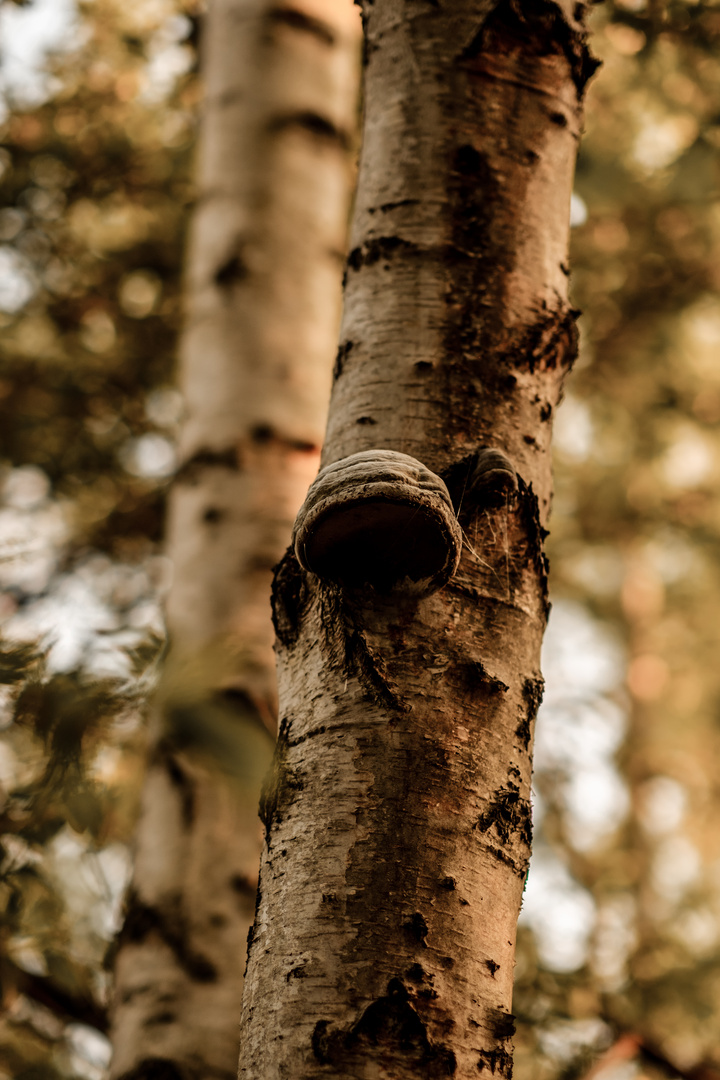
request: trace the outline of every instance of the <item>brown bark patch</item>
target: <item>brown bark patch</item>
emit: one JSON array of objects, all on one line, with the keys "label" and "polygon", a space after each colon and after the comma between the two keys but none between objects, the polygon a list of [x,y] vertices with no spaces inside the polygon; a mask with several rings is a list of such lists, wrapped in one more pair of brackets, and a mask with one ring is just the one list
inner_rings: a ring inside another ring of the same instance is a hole
[{"label": "brown bark patch", "polygon": [[520,793],[512,788],[501,788],[496,791],[492,801],[477,821],[476,828],[485,833],[494,828],[495,832],[503,844],[508,844],[517,838],[529,848],[532,837],[531,814],[529,802],[521,797]]},{"label": "brown bark patch", "polygon": [[384,659],[370,646],[366,633],[355,623],[352,602],[342,589],[331,583],[321,583],[318,594],[322,615],[321,621],[325,634],[325,642],[330,663],[344,671],[357,677],[368,700],[381,705],[395,713],[407,712],[407,705],[395,690],[388,677]]},{"label": "brown bark patch", "polygon": [[503,695],[508,692],[509,688],[502,680],[490,674],[483,665],[481,661],[466,661],[456,665],[452,671],[460,684],[466,696],[470,697],[473,701],[477,701],[479,695],[485,697],[497,694]]},{"label": "brown bark patch", "polygon": [[333,381],[336,381],[342,375],[346,361],[350,354],[354,346],[354,341],[347,341],[339,345],[333,369]]},{"label": "brown bark patch", "polygon": [[287,761],[288,744],[292,721],[284,717],[280,722],[273,760],[261,790],[259,816],[265,827],[266,844],[270,845],[272,829],[275,822],[281,820],[281,815],[294,799],[296,793],[304,789],[304,780],[299,771],[290,767]]},{"label": "brown bark patch", "polygon": [[479,1072],[483,1072],[486,1069],[494,1075],[509,1079],[512,1075],[513,1067],[512,1054],[504,1049],[497,1049],[490,1051],[481,1051],[477,1067]]},{"label": "brown bark patch", "polygon": [[528,750],[532,737],[535,721],[544,691],[544,682],[542,678],[526,679],[523,684],[522,692],[527,708],[526,714],[522,716],[515,733],[517,737],[523,745],[523,749]]},{"label": "brown bark patch", "polygon": [[488,1023],[493,1033],[494,1037],[500,1041],[512,1038],[515,1032],[515,1017],[511,1014],[500,1009],[489,1007],[487,1013]]},{"label": "brown bark patch", "polygon": [[463,553],[458,570],[447,587],[484,604],[496,600],[503,604],[514,603],[517,596],[522,597],[527,589],[529,579],[540,606],[540,613],[546,616],[549,609],[547,576],[548,566],[543,547],[546,532],[540,522],[538,501],[532,489],[519,475],[517,498],[496,509],[473,508],[471,500],[459,513],[463,534]]},{"label": "brown bark patch", "polygon": [[346,1030],[331,1029],[328,1020],[318,1020],[312,1036],[312,1048],[316,1059],[320,1062],[351,1073],[354,1067],[366,1066],[368,1060],[374,1059],[390,1072],[395,1061],[404,1070],[415,1068],[421,1076],[434,1080],[455,1075],[457,1064],[454,1052],[442,1044],[434,1044],[429,1040],[425,1026],[410,1002],[407,990],[400,979],[394,978],[388,983],[387,994],[373,1001],[354,1025]]},{"label": "brown bark patch", "polygon": [[[510,867],[515,875],[524,879],[528,868],[532,837],[532,820],[530,802],[521,796],[520,792],[510,787],[498,788],[490,802],[473,827],[488,837],[488,850],[499,861]],[[501,845],[497,848],[493,842],[494,837]]]},{"label": "brown bark patch", "polygon": [[420,912],[414,912],[403,924],[403,928],[413,941],[419,943],[422,947],[427,948],[427,944],[426,940],[429,930],[427,923]]},{"label": "brown bark patch", "polygon": [[548,577],[549,565],[543,546],[548,531],[541,524],[538,500],[531,486],[527,487],[519,477],[519,508],[527,540],[526,557],[533,567],[536,573],[543,605],[545,619],[549,613]]},{"label": "brown bark patch", "polygon": [[399,208],[403,208],[418,205],[420,205],[421,200],[414,198],[405,198],[403,199],[386,202],[376,207],[368,207],[368,213],[373,214],[377,212],[383,213],[387,213]]},{"label": "brown bark patch", "polygon": [[395,691],[388,680],[383,660],[370,646],[364,633],[360,629],[355,629],[346,637],[346,655],[349,669],[358,675],[369,699],[397,712],[407,712],[407,706],[400,695]]},{"label": "brown bark patch", "polygon": [[[475,359],[479,357],[484,329],[491,330],[491,323],[501,323],[502,309],[500,298],[514,265],[514,245],[510,242],[512,223],[506,221],[505,203],[507,199],[502,180],[488,155],[465,142],[454,153],[447,183],[450,195],[450,246],[445,256],[451,272],[451,283],[446,294],[446,323],[444,337],[448,376],[456,386],[457,375],[452,365],[462,358]],[[522,199],[523,191],[516,198]]]},{"label": "brown bark patch", "polygon": [[275,570],[271,597],[273,626],[279,642],[288,649],[297,639],[301,618],[309,597],[305,581],[305,575],[296,559],[292,548],[288,548]]},{"label": "brown bark patch", "polygon": [[[564,56],[569,65],[572,78],[581,100],[586,84],[600,65],[599,61],[591,55],[587,46],[587,34],[581,21],[570,20],[560,6],[548,0],[526,0],[521,4],[516,0],[501,0],[462,55],[461,60],[470,61],[484,53],[503,56],[520,50],[527,59],[534,57]],[[575,8],[575,15],[582,19],[587,8],[581,3]]]},{"label": "brown bark patch", "polygon": [[526,330],[522,338],[508,351],[507,358],[517,369],[526,369],[531,372],[552,370],[561,367],[569,371],[577,355],[578,343],[578,334],[576,320],[580,313],[577,309],[558,308],[556,311],[545,314]]},{"label": "brown bark patch", "polygon": [[396,236],[387,236],[373,239],[353,249],[348,256],[347,264],[348,270],[358,271],[364,266],[368,266],[384,260],[389,265],[390,261],[398,255],[420,254],[424,251],[419,245]]}]

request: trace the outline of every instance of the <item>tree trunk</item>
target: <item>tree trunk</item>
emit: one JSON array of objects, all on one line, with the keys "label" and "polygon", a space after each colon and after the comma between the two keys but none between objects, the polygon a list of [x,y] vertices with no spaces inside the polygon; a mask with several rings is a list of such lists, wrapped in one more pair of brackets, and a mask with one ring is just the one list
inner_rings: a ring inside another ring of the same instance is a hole
[{"label": "tree trunk", "polygon": [[137,860],[116,965],[112,1077],[205,1079],[235,1076],[246,939],[255,901],[260,844],[257,808],[261,775],[270,759],[276,718],[276,695],[269,598],[272,568],[288,544],[293,518],[318,465],[340,309],[340,269],[345,250],[357,112],[360,21],[349,0],[213,0],[208,13],[203,58],[207,90],[199,152],[199,189],[189,251],[186,326],[181,347],[180,384],[189,406],[180,448],[180,469],[170,498],[168,548],[175,570],[167,611],[172,645],[160,692],[137,838]]},{"label": "tree trunk", "polygon": [[542,541],[551,498],[549,447],[552,415],[577,346],[574,317],[567,300],[569,206],[584,86],[595,66],[586,49],[583,5],[483,3],[473,0],[365,0],[365,128],[339,350],[322,471],[296,523],[295,546],[278,568],[274,589],[280,695],[280,729],[273,771],[262,798],[266,836],[243,1006],[241,1076],[258,1080],[286,1077],[404,1078],[511,1074],[513,1021],[511,1010],[515,930],[530,853],[530,786],[533,725],[542,690],[538,656],[548,608]]}]

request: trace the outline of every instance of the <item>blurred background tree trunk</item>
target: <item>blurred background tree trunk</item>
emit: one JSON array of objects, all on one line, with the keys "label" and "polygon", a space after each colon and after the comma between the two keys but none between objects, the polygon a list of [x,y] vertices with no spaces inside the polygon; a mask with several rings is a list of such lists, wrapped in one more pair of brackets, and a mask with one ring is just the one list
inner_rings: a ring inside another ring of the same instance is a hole
[{"label": "blurred background tree trunk", "polygon": [[269,760],[276,720],[276,696],[269,595],[272,569],[287,546],[292,522],[319,461],[337,328],[358,108],[359,20],[350,0],[296,0],[283,6],[260,0],[213,0],[204,19],[202,49],[206,92],[200,132],[197,193],[186,275],[186,320],[181,344],[180,386],[187,403],[178,470],[170,498],[167,549],[175,571],[167,609],[171,645],[152,726],[149,765],[136,841],[135,870],[116,962],[112,1076],[207,1078],[235,1076],[238,1052],[237,1034],[248,928],[253,918],[260,844],[257,811],[260,779]]}]

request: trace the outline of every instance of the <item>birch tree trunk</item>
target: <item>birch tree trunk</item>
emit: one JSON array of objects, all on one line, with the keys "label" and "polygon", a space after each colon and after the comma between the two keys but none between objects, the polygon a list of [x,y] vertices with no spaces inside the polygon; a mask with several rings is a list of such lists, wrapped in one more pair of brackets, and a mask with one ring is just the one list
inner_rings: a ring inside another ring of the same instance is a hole
[{"label": "birch tree trunk", "polygon": [[261,803],[266,834],[243,1006],[240,1076],[257,1080],[294,1077],[377,1078],[511,1076],[513,1024],[511,1010],[515,933],[531,845],[530,786],[533,725],[542,690],[538,656],[548,608],[543,538],[551,497],[549,445],[553,413],[576,350],[576,330],[567,292],[569,207],[584,87],[595,66],[587,51],[583,4],[468,0],[365,0],[365,127],[341,332],[322,471],[296,523],[295,544],[278,569],[274,589],[280,693],[280,729],[274,766]]},{"label": "birch tree trunk", "polygon": [[350,0],[211,0],[204,37],[205,104],[200,138],[198,196],[189,249],[186,326],[181,347],[180,382],[189,409],[180,447],[181,466],[170,499],[167,549],[175,568],[168,608],[171,647],[158,704],[138,833],[134,878],[117,958],[111,1077],[214,1080],[236,1075],[239,1019],[247,935],[254,907],[260,846],[257,808],[261,776],[270,760],[276,719],[276,696],[270,601],[271,570],[287,546],[293,519],[318,464],[340,311],[340,272],[346,246],[360,59],[360,20]]}]

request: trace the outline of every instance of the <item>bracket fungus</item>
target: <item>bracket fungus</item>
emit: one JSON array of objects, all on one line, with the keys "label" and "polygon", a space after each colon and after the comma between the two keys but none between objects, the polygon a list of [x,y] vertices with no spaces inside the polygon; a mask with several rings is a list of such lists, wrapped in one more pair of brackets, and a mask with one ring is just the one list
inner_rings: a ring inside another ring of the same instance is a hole
[{"label": "bracket fungus", "polygon": [[504,452],[496,448],[484,448],[478,452],[475,465],[468,486],[473,493],[477,503],[487,508],[497,508],[514,497],[518,489],[518,481],[516,472],[510,460]]},{"label": "bracket fungus", "polygon": [[382,592],[399,589],[415,593],[436,591],[449,580],[457,568],[463,537],[444,481],[415,458],[386,448],[355,453],[323,468],[311,486],[296,519],[293,535],[294,551],[302,567],[321,578],[354,588],[370,585]]}]

